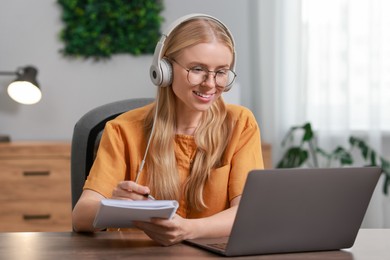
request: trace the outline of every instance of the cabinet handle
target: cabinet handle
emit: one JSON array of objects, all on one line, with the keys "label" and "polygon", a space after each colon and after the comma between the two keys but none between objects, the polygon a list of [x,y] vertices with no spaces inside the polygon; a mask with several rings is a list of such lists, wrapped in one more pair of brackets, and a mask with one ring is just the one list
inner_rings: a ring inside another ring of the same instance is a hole
[{"label": "cabinet handle", "polygon": [[51,217],[51,215],[49,214],[34,215],[24,214],[23,217],[24,220],[33,220],[46,219],[50,219]]},{"label": "cabinet handle", "polygon": [[24,170],[23,175],[27,177],[30,176],[48,176],[50,175],[50,171],[25,171]]}]

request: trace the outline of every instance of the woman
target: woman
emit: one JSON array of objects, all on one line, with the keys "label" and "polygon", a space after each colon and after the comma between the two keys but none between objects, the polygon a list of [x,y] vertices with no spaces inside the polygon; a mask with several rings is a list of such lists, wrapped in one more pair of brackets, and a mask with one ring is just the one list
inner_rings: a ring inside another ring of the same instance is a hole
[{"label": "woman", "polygon": [[[171,245],[189,238],[229,236],[247,175],[250,170],[263,168],[260,139],[260,130],[252,113],[244,107],[224,104],[221,94],[231,88],[235,75],[233,71],[235,60],[234,41],[228,29],[217,19],[204,15],[194,15],[181,20],[165,37],[160,53],[155,54],[155,59],[167,65],[172,73],[165,88],[160,83],[155,103],[127,112],[107,123],[93,167],[85,184],[83,192],[73,211],[73,224],[75,232],[95,231],[92,224],[100,202],[104,198],[139,200],[147,199],[146,195],[151,194],[157,199],[177,200],[180,205],[176,215],[171,219],[153,219],[151,223],[135,222],[136,226],[145,232],[152,239],[163,245]],[[142,170],[141,162],[146,154],[145,166]]]}]

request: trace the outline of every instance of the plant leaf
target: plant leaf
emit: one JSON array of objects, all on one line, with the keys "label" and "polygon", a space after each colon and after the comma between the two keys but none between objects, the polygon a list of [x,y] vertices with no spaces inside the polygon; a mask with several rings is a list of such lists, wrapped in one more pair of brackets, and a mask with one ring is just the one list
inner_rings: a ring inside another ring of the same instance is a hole
[{"label": "plant leaf", "polygon": [[384,194],[388,195],[388,188],[390,184],[390,162],[384,159],[385,158],[380,158],[381,163],[381,167],[385,175],[384,183],[383,186],[383,190]]},{"label": "plant leaf", "polygon": [[353,163],[352,155],[351,155],[349,151],[348,151],[344,148],[340,146],[339,146],[332,152],[332,156],[337,160],[339,160],[340,164],[343,165],[352,165]]},{"label": "plant leaf", "polygon": [[383,187],[383,193],[387,195],[388,193],[388,188],[390,184],[390,175],[386,173],[385,172],[385,177]]},{"label": "plant leaf", "polygon": [[312,130],[311,125],[310,123],[307,123],[303,125],[302,128],[304,130],[304,134],[302,140],[302,142],[308,141],[312,140],[312,139],[314,136],[314,134]]},{"label": "plant leaf", "polygon": [[276,167],[279,168],[291,168],[300,167],[308,158],[308,152],[305,150],[299,147],[291,147],[291,148],[287,150],[285,154],[277,165]]}]

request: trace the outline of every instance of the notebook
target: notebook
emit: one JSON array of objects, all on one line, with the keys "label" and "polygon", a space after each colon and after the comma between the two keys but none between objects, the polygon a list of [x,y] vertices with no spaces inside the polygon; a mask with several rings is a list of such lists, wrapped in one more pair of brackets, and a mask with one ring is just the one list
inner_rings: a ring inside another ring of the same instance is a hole
[{"label": "notebook", "polygon": [[93,224],[94,228],[129,228],[133,227],[132,221],[143,221],[150,222],[151,218],[160,218],[171,219],[175,213],[179,205],[177,201],[173,200],[139,200],[135,201],[111,199],[102,199],[100,205],[95,217]]},{"label": "notebook", "polygon": [[381,174],[381,167],[363,167],[361,168],[281,169],[267,170],[254,170],[249,173],[231,232],[230,237],[214,239],[199,239],[187,240],[184,242],[227,256],[253,255],[283,253],[338,250],[352,247],[364,217],[372,195]]}]

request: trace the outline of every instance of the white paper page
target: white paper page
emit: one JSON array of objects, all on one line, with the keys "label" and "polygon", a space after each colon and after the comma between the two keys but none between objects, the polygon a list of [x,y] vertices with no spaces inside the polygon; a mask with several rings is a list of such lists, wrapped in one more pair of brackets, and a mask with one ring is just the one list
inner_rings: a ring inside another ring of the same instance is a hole
[{"label": "white paper page", "polygon": [[175,214],[178,207],[178,202],[174,200],[153,200],[131,201],[123,200],[103,199],[99,209],[95,217],[94,226],[96,228],[128,228],[133,226],[132,221],[136,220],[149,222],[153,218],[159,218],[170,219]]}]

